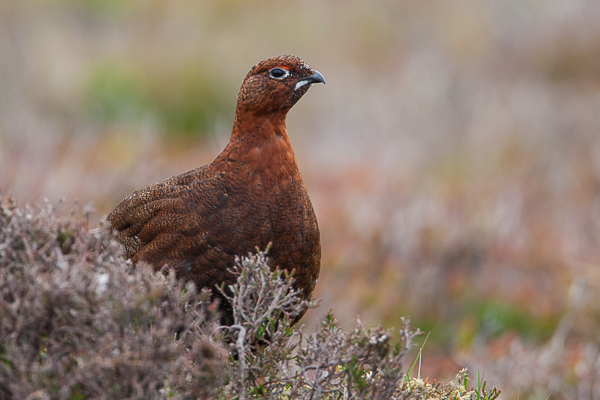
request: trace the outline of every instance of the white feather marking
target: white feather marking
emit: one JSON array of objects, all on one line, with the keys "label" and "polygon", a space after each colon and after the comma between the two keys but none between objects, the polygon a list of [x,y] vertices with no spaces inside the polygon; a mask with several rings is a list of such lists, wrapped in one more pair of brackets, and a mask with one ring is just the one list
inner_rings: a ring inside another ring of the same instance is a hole
[{"label": "white feather marking", "polygon": [[302,80],[298,82],[297,82],[295,86],[294,90],[298,90],[301,87],[307,84],[309,84],[309,81],[307,80]]}]

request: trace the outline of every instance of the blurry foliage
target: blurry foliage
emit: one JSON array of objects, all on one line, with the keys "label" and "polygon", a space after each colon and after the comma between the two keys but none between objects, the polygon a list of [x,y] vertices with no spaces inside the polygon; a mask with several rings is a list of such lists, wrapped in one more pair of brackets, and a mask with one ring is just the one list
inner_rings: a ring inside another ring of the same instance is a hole
[{"label": "blurry foliage", "polygon": [[87,107],[91,114],[102,123],[116,123],[138,125],[148,121],[157,124],[168,136],[175,137],[182,135],[203,135],[213,130],[216,122],[221,118],[232,113],[234,99],[224,98],[224,85],[214,78],[208,78],[208,74],[198,71],[172,72],[157,77],[138,67],[130,67],[114,62],[101,64],[90,75],[85,96]]},{"label": "blurry foliage", "polygon": [[71,0],[63,0],[72,4],[70,6],[84,10],[84,12],[90,16],[113,18],[126,15],[132,8],[134,2],[130,1],[114,0],[88,0],[84,2],[80,2]]},{"label": "blurry foliage", "polygon": [[[93,224],[131,190],[210,161],[222,146],[180,136],[212,130],[215,117],[228,121],[214,131],[224,142],[230,127],[236,90],[249,67],[262,58],[292,51],[325,74],[328,85],[299,104],[288,120],[297,157],[317,213],[322,234],[323,266],[316,292],[326,308],[334,308],[342,326],[349,329],[357,315],[391,328],[405,315],[430,334],[423,364],[423,374],[453,376],[457,359],[486,371],[487,377],[502,385],[507,398],[600,398],[598,362],[600,233],[600,113],[599,79],[600,3],[596,0],[519,1],[347,2],[245,2],[241,0],[187,2],[95,0],[53,0],[42,2],[0,1],[0,186],[29,202],[46,197],[93,201],[99,210]],[[552,326],[561,331],[570,283],[581,278],[588,282],[581,308],[566,333],[545,341]],[[211,110],[201,102],[211,98],[219,104],[217,112],[195,120],[195,108]],[[156,136],[163,135],[186,142],[175,151]],[[305,320],[311,325],[316,313],[310,309]]]},{"label": "blurry foliage", "polygon": [[494,300],[487,300],[479,301],[475,299],[470,299],[460,308],[456,308],[454,313],[448,315],[444,314],[438,315],[437,319],[432,318],[433,313],[411,317],[412,321],[424,331],[430,334],[428,338],[430,345],[436,345],[446,350],[465,349],[471,348],[475,343],[490,343],[500,336],[508,334],[514,334],[518,335],[529,343],[540,344],[548,340],[554,331],[558,323],[558,318],[554,316],[545,318],[531,314],[525,308]]},{"label": "blurry foliage", "polygon": [[538,49],[533,55],[536,59],[533,64],[552,82],[594,85],[600,82],[600,37],[592,37],[587,40],[579,40],[569,36],[560,39],[560,43],[549,48]]},{"label": "blurry foliage", "polygon": [[149,88],[140,75],[132,70],[127,70],[114,64],[107,64],[97,69],[91,76],[88,89],[87,100],[89,109],[95,116],[104,120],[103,122],[122,122],[139,123],[144,117],[152,113],[150,101]]},{"label": "blurry foliage", "polygon": [[534,316],[521,307],[496,300],[489,300],[481,303],[471,302],[465,307],[465,314],[475,316],[476,326],[475,330],[481,336],[487,340],[491,338],[497,337],[507,332],[514,331],[518,333],[521,337],[535,343],[541,343],[549,338],[553,333],[558,321],[554,319],[545,319]]}]

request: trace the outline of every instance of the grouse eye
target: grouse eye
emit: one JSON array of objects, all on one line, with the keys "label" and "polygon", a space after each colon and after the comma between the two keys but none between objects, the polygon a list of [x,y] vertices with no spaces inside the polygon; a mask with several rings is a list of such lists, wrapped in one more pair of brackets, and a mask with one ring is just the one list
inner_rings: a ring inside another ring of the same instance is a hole
[{"label": "grouse eye", "polygon": [[278,79],[282,79],[288,76],[289,76],[290,72],[286,69],[277,67],[270,70],[269,73],[270,77],[273,78]]}]

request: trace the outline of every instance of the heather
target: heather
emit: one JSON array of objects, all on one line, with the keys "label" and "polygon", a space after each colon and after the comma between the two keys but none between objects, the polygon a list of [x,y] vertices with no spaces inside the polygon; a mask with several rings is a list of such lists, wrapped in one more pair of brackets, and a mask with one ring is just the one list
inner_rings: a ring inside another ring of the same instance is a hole
[{"label": "heather", "polygon": [[206,290],[197,291],[193,284],[186,284],[167,271],[154,271],[147,265],[132,266],[108,231],[100,229],[88,230],[85,222],[78,222],[72,217],[58,218],[47,202],[40,208],[29,207],[19,208],[10,197],[0,200],[0,399],[10,399],[241,398],[325,398],[417,399],[434,394],[457,397],[467,395],[495,398],[499,393],[495,388],[487,392],[480,381],[476,390],[469,390],[466,370],[460,371],[456,382],[440,385],[414,377],[407,358],[417,332],[405,320],[398,333],[378,327],[368,329],[361,324],[348,333],[341,328],[330,310],[314,333],[291,326],[291,321],[308,307],[315,308],[317,303],[304,301],[292,284],[292,276],[269,269],[267,253],[261,252],[238,259],[231,269],[239,277],[231,292],[221,287],[233,307],[234,326],[219,326],[216,306]]}]

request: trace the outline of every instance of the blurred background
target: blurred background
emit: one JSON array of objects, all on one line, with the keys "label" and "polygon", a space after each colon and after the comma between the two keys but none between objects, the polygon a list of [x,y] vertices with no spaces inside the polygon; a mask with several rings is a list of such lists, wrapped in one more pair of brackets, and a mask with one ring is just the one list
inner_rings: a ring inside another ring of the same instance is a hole
[{"label": "blurred background", "polygon": [[47,198],[67,215],[75,204],[95,209],[91,222],[95,227],[120,200],[135,189],[210,162],[228,142],[237,92],[244,76],[255,63],[278,54],[295,54],[323,73],[328,84],[313,87],[288,115],[288,130],[321,226],[323,251],[322,270],[315,294],[323,303],[303,318],[307,328],[314,327],[330,307],[346,329],[352,329],[358,316],[366,324],[400,328],[403,315],[428,334],[420,375],[448,381],[464,366],[504,391],[504,398],[537,399],[600,399],[600,1],[594,0],[491,0],[276,1],[56,0],[34,1],[2,0],[0,10],[0,196],[12,194],[19,204],[38,203]]}]

